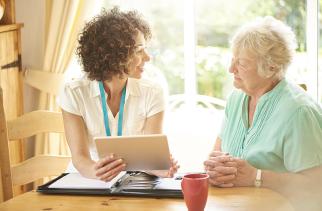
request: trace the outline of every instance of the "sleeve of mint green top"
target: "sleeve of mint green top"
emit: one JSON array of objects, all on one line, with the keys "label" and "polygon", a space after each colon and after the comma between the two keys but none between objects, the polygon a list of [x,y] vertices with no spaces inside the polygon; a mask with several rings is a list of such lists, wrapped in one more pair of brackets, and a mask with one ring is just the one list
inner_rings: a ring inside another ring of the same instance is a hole
[{"label": "sleeve of mint green top", "polygon": [[222,120],[220,128],[218,135],[218,137],[222,140],[223,140],[223,136],[226,129],[226,124],[228,120],[228,102],[227,105],[225,109],[225,113]]},{"label": "sleeve of mint green top", "polygon": [[223,136],[226,128],[226,124],[228,120],[229,109],[230,107],[231,99],[233,95],[233,93],[232,93],[227,100],[226,106],[225,109],[225,113],[223,119],[221,123],[221,127],[219,131],[218,136],[221,140],[223,140]]},{"label": "sleeve of mint green top", "polygon": [[234,118],[235,110],[237,106],[237,109],[240,105],[240,100],[242,97],[241,92],[234,90],[230,95],[227,100],[225,111],[225,114],[222,121],[220,130],[219,131],[218,136],[222,141],[224,136],[228,126],[232,118]]},{"label": "sleeve of mint green top", "polygon": [[283,151],[284,157],[284,164],[287,170],[293,172],[297,172],[317,166],[322,165],[322,119],[321,108],[314,109],[309,107],[300,107],[292,116],[290,120],[286,126],[287,130],[284,139]]}]

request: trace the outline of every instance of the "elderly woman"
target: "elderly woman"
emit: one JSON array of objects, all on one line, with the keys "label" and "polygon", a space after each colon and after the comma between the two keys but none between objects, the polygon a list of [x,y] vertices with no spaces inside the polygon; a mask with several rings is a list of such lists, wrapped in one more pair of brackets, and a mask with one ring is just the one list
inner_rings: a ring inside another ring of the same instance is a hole
[{"label": "elderly woman", "polygon": [[207,171],[210,176],[210,181],[213,185],[221,187],[248,186],[266,187],[286,192],[295,187],[306,186],[307,188],[314,187],[318,182],[322,183],[322,166],[322,109],[314,100],[310,98],[302,88],[289,82],[285,77],[286,70],[292,59],[295,49],[295,36],[291,29],[281,22],[271,17],[264,17],[246,25],[239,30],[232,40],[233,57],[229,71],[234,75],[234,86],[238,89],[232,93],[228,100],[222,129],[216,141],[214,151],[211,152],[208,160],[204,162]]},{"label": "elderly woman", "polygon": [[[127,166],[122,159],[116,159],[116,156],[106,157],[99,160],[93,137],[98,136],[113,136],[147,134],[157,134],[162,133],[163,116],[165,104],[162,89],[151,82],[140,80],[145,64],[150,58],[146,50],[146,42],[151,38],[151,32],[149,26],[136,11],[121,12],[117,7],[108,12],[104,11],[99,15],[86,24],[80,35],[77,51],[85,76],[67,83],[59,96],[59,104],[62,110],[66,136],[72,155],[72,163],[69,167],[68,172],[79,171],[83,176],[108,181],[114,177]],[[167,172],[157,172],[160,176],[171,177],[177,171],[178,165],[172,159],[172,167]]]}]

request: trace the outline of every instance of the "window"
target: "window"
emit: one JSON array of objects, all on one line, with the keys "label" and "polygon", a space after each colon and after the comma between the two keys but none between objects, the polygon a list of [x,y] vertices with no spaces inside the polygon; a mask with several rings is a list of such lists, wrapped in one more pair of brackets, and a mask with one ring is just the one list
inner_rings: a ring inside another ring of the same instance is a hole
[{"label": "window", "polygon": [[[318,87],[318,98],[321,106],[322,104],[322,26],[321,28],[322,24],[322,0],[319,0],[319,2],[315,1],[314,1],[315,3],[316,4],[312,5],[313,10],[315,7],[319,7],[318,18],[316,17],[314,18],[318,19],[318,20],[315,27],[317,28],[319,36],[318,55],[318,61],[317,59],[318,69],[317,75],[318,81],[317,83]],[[320,5],[317,5],[318,4]]]}]

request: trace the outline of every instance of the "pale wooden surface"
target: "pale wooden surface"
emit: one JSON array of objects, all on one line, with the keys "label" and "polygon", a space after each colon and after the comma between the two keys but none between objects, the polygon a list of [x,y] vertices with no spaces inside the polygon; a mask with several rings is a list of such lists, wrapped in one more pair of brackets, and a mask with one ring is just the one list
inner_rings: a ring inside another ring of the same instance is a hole
[{"label": "pale wooden surface", "polygon": [[50,155],[38,155],[27,160],[21,163],[15,165],[11,168],[12,174],[12,181],[13,185],[17,185],[26,184],[45,177],[51,176],[55,176],[59,175],[66,170],[67,166],[72,159],[68,156],[64,156],[56,155],[58,156]]},{"label": "pale wooden surface", "polygon": [[28,69],[24,71],[24,81],[29,85],[35,88],[50,94],[54,95],[58,95],[59,91],[61,85],[64,80],[64,74],[60,73],[56,73],[50,72],[43,70],[38,70]]},{"label": "pale wooden surface", "polygon": [[[1,204],[0,205],[0,210],[3,211],[7,210],[14,211],[26,210],[26,204],[29,210],[43,210],[60,211],[75,210],[79,211],[98,210],[105,210],[114,211],[118,210],[127,211],[159,211],[163,210],[170,211],[183,211],[187,210],[183,199],[164,199],[146,198],[124,197],[89,196],[53,195],[44,195],[33,191],[21,195]],[[227,211],[236,210],[242,210],[249,211],[256,210],[292,211],[293,209],[292,205],[283,197],[277,193],[268,189],[258,188],[229,188],[223,189],[211,187],[209,190],[209,195],[205,211],[218,211],[223,210]]]},{"label": "pale wooden surface", "polygon": [[2,25],[0,25],[0,32],[5,32],[19,29],[24,26],[23,25],[22,23],[21,23],[16,24]]},{"label": "pale wooden surface", "polygon": [[4,194],[1,196],[3,199],[7,199],[8,197],[7,198],[8,195],[12,196],[13,194],[12,186],[11,185],[12,181],[11,181],[10,160],[9,145],[7,129],[6,128],[6,121],[4,107],[3,92],[1,86],[0,87],[0,157],[1,177],[2,191],[0,192]]},{"label": "pale wooden surface", "polygon": [[[21,67],[14,67],[6,69],[2,69],[2,66],[13,62],[17,60],[19,55],[21,55],[20,36],[20,29],[24,24],[12,24],[10,25],[0,25],[0,85],[3,90],[3,97],[4,101],[3,103],[4,109],[7,119],[12,119],[19,116],[23,113],[23,100],[22,79],[21,75],[19,71]],[[20,162],[23,158],[23,145],[22,141],[16,141],[9,144],[11,157],[10,158],[12,163]],[[21,192],[21,187],[17,187],[14,192],[18,194]],[[0,191],[0,201],[4,200],[3,199],[2,191]],[[9,1],[13,3],[13,0]],[[10,15],[14,15],[13,13]]]},{"label": "pale wooden surface", "polygon": [[56,112],[44,110],[36,110],[38,111],[33,111],[25,114],[13,120],[8,121],[7,123],[8,135],[10,140],[19,139],[32,136],[40,133],[47,132],[64,133],[63,119],[61,112]]},{"label": "pale wooden surface", "polygon": [[5,10],[4,15],[1,20],[0,23],[1,24],[6,24],[15,23],[15,0],[5,0]]},{"label": "pale wooden surface", "polygon": [[[39,133],[48,132],[63,133],[64,131],[62,116],[61,112],[43,111],[34,111],[23,115],[15,119],[7,120],[4,109],[4,104],[2,88],[0,86],[0,164],[2,172],[1,178],[3,189],[3,199],[7,200],[13,197],[13,187],[26,184],[48,176],[59,175],[64,172],[70,160],[70,157],[63,156],[45,155],[36,156],[26,160],[21,163],[14,165],[10,161],[9,144],[12,140],[26,138]],[[30,139],[26,139],[27,142]]]}]

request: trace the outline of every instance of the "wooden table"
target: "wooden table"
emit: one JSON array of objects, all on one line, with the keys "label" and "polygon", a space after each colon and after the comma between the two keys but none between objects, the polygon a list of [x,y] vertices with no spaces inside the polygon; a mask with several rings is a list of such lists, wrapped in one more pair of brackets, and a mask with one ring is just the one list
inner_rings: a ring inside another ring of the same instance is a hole
[{"label": "wooden table", "polygon": [[[163,199],[147,198],[125,197],[86,196],[56,195],[45,195],[32,191],[16,197],[10,200],[0,204],[0,210],[2,211],[6,210],[15,211],[25,210],[56,211],[74,210],[76,211],[103,210],[140,211],[157,211],[161,210],[172,211],[183,211],[187,210],[183,199]],[[243,210],[247,211],[258,210],[281,210],[286,211],[293,210],[292,206],[288,201],[288,200],[279,194],[268,189],[260,188],[218,188],[210,187],[208,199],[205,211],[232,210]]]}]

